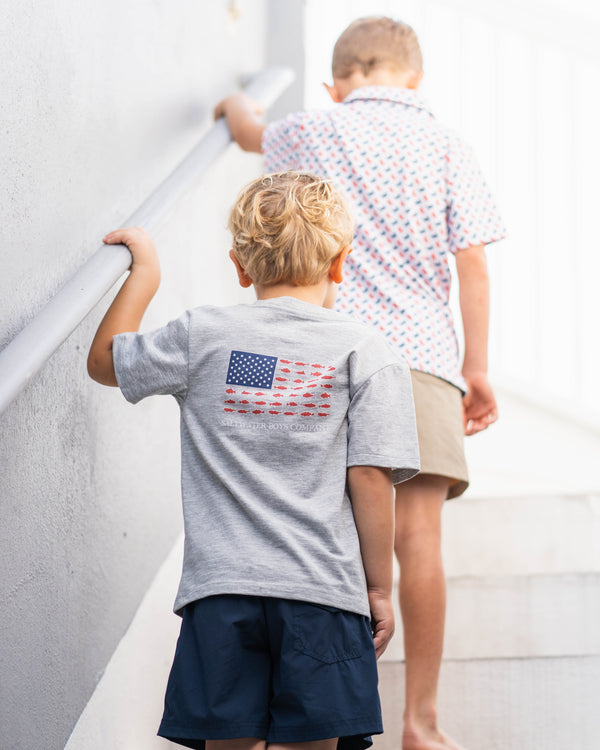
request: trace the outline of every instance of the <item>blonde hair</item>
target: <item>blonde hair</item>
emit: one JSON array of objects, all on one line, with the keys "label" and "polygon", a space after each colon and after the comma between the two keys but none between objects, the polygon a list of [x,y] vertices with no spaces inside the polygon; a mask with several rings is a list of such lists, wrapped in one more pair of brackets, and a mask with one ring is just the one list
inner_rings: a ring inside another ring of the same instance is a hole
[{"label": "blonde hair", "polygon": [[239,194],[229,217],[228,227],[233,235],[233,253],[252,281],[262,285],[271,285],[284,282],[302,286],[319,283],[328,271],[334,258],[347,246],[351,244],[353,236],[353,222],[345,199],[331,183],[308,172],[291,171],[265,175],[247,185]]},{"label": "blonde hair", "polygon": [[334,79],[346,79],[354,72],[359,71],[366,76],[373,70],[379,68],[389,68],[393,70],[422,72],[422,55],[415,31],[406,23],[381,16],[360,18],[350,24],[339,37],[334,48],[332,60],[332,72]]}]

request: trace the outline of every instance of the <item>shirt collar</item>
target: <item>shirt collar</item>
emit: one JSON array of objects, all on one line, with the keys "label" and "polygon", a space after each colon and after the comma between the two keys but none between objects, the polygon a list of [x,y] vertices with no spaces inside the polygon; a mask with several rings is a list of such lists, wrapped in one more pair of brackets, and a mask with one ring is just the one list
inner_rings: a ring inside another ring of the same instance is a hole
[{"label": "shirt collar", "polygon": [[378,86],[366,86],[354,90],[343,100],[343,104],[346,104],[361,100],[368,100],[389,101],[395,103],[399,103],[425,110],[425,111],[432,115],[429,105],[419,96],[418,92],[412,89],[398,87]]}]

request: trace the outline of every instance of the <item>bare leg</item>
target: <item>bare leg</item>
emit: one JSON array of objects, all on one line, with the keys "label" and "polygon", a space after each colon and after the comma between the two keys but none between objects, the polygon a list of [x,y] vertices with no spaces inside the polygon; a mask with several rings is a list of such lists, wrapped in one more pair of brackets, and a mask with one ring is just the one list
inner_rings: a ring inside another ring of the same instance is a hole
[{"label": "bare leg", "polygon": [[[240,739],[217,740],[206,740],[206,750],[265,750],[267,746],[265,740],[256,738],[238,738]],[[287,743],[273,743],[268,745],[269,750],[336,750],[338,739],[337,737],[328,739],[309,742]]]},{"label": "bare leg", "polygon": [[242,738],[219,740],[206,740],[206,750],[265,750],[266,746],[266,743],[264,739],[254,738]]},{"label": "bare leg", "polygon": [[400,605],[403,623],[406,667],[406,700],[402,750],[464,750],[439,730],[437,723],[437,689],[442,656],[446,605],[446,587],[441,554],[441,512],[450,482],[447,478],[425,474],[396,486],[396,522],[395,551],[400,567]]},{"label": "bare leg", "polygon": [[273,743],[268,745],[269,750],[336,750],[338,739],[337,737],[328,739],[315,741],[292,743]]}]

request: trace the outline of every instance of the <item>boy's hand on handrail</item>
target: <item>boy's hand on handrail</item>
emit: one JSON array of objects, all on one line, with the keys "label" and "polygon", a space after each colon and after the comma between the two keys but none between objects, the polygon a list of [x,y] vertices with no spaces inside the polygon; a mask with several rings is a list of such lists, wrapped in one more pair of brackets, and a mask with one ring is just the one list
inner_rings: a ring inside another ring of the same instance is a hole
[{"label": "boy's hand on handrail", "polygon": [[257,153],[261,153],[261,146],[262,134],[266,126],[262,120],[263,108],[254,100],[242,92],[238,92],[227,97],[217,104],[214,110],[214,116],[215,120],[224,115],[233,138],[243,150]]},{"label": "boy's hand on handrail", "polygon": [[160,283],[160,266],[154,242],[144,230],[138,227],[115,230],[103,238],[104,244],[124,244],[129,248],[133,259],[130,273],[102,320],[92,343],[88,357],[88,373],[96,381],[108,386],[117,386],[112,347],[114,335],[127,332],[137,332],[144,314]]},{"label": "boy's hand on handrail", "polygon": [[133,260],[131,268],[132,271],[142,269],[148,270],[157,273],[160,279],[160,267],[155,244],[146,231],[139,227],[119,229],[109,233],[103,239],[104,244],[125,244],[131,252]]},{"label": "boy's hand on handrail", "polygon": [[248,109],[258,116],[264,115],[264,110],[261,105],[246,94],[242,92],[237,92],[230,95],[217,104],[214,110],[214,118],[215,120],[222,116],[227,116],[228,111],[230,112],[236,109]]}]

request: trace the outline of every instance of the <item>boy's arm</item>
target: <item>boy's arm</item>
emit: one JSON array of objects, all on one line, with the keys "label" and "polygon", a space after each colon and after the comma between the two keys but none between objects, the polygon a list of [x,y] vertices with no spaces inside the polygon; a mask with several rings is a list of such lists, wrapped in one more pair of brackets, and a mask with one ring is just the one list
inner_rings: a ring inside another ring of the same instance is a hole
[{"label": "boy's arm", "polygon": [[366,578],[374,635],[374,641],[377,657],[381,656],[388,644],[394,632],[394,617],[392,601],[393,568],[394,520],[394,497],[391,470],[372,466],[353,466],[348,468],[348,484]]},{"label": "boy's arm", "polygon": [[497,420],[498,414],[495,398],[487,376],[488,363],[487,359],[489,318],[489,279],[484,245],[469,247],[456,252],[456,264],[459,283],[459,297],[464,331],[465,349],[462,373],[469,389],[463,400],[463,419],[465,427],[465,434],[471,435],[484,429]]},{"label": "boy's arm", "polygon": [[160,283],[160,267],[154,243],[144,230],[137,228],[115,230],[102,239],[107,244],[125,244],[132,253],[133,260],[130,273],[102,320],[90,348],[87,364],[89,375],[96,381],[105,385],[117,386],[113,357],[113,336],[121,333],[138,331],[143,316]]},{"label": "boy's arm", "polygon": [[243,150],[257,153],[261,153],[261,142],[263,132],[266,126],[261,117],[263,111],[259,104],[245,94],[240,92],[229,96],[219,103],[214,110],[214,116],[215,120],[224,115],[233,138]]}]

